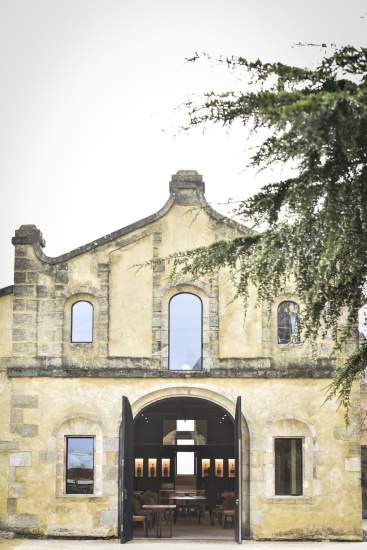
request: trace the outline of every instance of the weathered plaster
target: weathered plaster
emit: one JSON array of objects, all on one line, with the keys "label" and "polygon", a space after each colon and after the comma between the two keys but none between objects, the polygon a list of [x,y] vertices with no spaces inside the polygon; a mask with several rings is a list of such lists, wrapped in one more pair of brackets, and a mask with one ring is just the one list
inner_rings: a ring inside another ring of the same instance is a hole
[{"label": "weathered plaster", "polygon": [[[0,291],[0,524],[24,533],[42,535],[114,536],[117,528],[117,490],[118,430],[121,419],[121,396],[128,396],[135,412],[154,400],[181,395],[204,398],[222,405],[233,415],[237,395],[242,395],[244,422],[243,474],[244,524],[254,538],[337,538],[352,540],[361,539],[359,388],[353,394],[350,426],[346,429],[342,412],[333,401],[324,404],[324,390],[335,364],[355,348],[352,340],[330,360],[333,343],[325,338],[312,348],[304,341],[295,346],[278,346],[276,339],[276,309],[280,300],[295,297],[291,289],[268,308],[257,306],[255,288],[251,289],[245,316],[242,300],[234,299],[234,289],[227,272],[222,271],[216,278],[193,281],[187,278],[171,282],[169,261],[138,269],[134,266],[178,252],[246,233],[247,229],[214,212],[205,201],[203,180],[197,173],[181,171],[171,179],[169,200],[158,213],[59,257],[51,258],[43,253],[44,242],[41,232],[34,226],[22,226],[14,236],[15,254],[14,286]],[[196,292],[203,302],[203,372],[168,372],[168,305],[170,297],[181,291]],[[65,496],[65,436],[82,431],[94,435],[96,442],[96,490],[94,495]],[[279,498],[274,495],[274,459],[272,449],[274,436],[302,437],[304,441],[304,495],[300,498]],[[73,301],[87,298],[94,306],[93,344],[84,345],[70,343],[70,314]]]},{"label": "weathered plaster", "polygon": [[[38,396],[38,409],[24,409],[28,411],[48,411],[47,415],[37,415],[39,433],[36,439],[19,438],[19,450],[10,452],[9,465],[17,470],[14,482],[24,484],[11,486],[10,498],[16,498],[17,513],[24,514],[31,509],[37,520],[38,527],[32,527],[33,532],[78,535],[88,532],[97,536],[116,534],[115,512],[117,499],[117,438],[121,414],[121,395],[128,395],[135,414],[151,403],[164,398],[184,395],[205,398],[224,407],[233,415],[237,395],[242,395],[244,420],[248,428],[243,451],[250,454],[249,489],[243,488],[243,496],[251,516],[251,533],[254,538],[281,538],[293,529],[303,530],[309,538],[357,538],[361,535],[359,476],[357,465],[359,434],[357,417],[353,415],[350,428],[346,432],[342,411],[337,411],[334,402],[322,405],[324,398],[324,382],[316,380],[292,380],[222,379],[219,388],[216,379],[207,380],[205,385],[196,380],[154,379],[148,383],[143,379],[66,379],[30,378],[27,382],[27,395]],[[94,496],[69,497],[62,494],[64,469],[62,460],[64,436],[81,431],[100,439],[98,463],[102,465],[103,488]],[[270,452],[270,442],[274,437],[288,435],[305,438],[305,495],[301,498],[274,498],[271,482],[272,456]],[[23,381],[14,379],[12,383],[15,389]],[[350,447],[351,442],[357,443],[357,447]],[[26,418],[35,422],[35,416]]]}]

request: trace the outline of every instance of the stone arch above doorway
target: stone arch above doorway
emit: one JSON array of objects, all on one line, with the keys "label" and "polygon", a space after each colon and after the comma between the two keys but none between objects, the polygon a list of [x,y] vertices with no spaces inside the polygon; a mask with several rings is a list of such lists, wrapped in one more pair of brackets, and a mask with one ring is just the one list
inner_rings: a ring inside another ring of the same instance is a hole
[{"label": "stone arch above doorway", "polygon": [[[145,409],[154,404],[160,401],[182,397],[205,400],[220,407],[228,412],[234,420],[236,405],[235,401],[210,389],[199,386],[191,386],[183,386],[163,387],[139,397],[131,402],[133,417],[135,418]],[[245,537],[250,536],[250,435],[251,431],[246,416],[242,411],[242,440],[243,444],[242,451],[242,493],[243,497],[242,520],[242,532]]]},{"label": "stone arch above doorway", "polygon": [[[131,403],[133,413],[134,417],[141,411],[148,406],[156,402],[167,398],[182,397],[188,397],[205,399],[224,408],[234,417],[235,413],[235,401],[233,401],[227,397],[220,394],[209,389],[198,386],[185,386],[163,387],[140,397]],[[244,417],[245,422],[248,427],[248,420]]]}]

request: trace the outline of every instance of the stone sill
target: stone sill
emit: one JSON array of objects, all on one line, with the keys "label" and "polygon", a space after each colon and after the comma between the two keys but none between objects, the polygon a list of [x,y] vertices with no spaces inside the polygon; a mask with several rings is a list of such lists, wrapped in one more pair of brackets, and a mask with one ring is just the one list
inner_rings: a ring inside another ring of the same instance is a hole
[{"label": "stone sill", "polygon": [[303,347],[304,346],[304,342],[296,343],[281,344],[277,342],[278,349],[281,351],[289,351],[296,350]]},{"label": "stone sill", "polygon": [[96,347],[96,343],[94,342],[67,342],[66,345],[73,349],[85,349],[92,350],[92,348]]},{"label": "stone sill", "polygon": [[279,495],[275,496],[275,495],[271,497],[266,497],[265,501],[270,503],[274,503],[301,504],[312,504],[312,497],[303,495],[298,496],[288,495],[290,496],[284,495]]},{"label": "stone sill", "polygon": [[57,500],[58,498],[64,499],[68,499],[75,500],[79,499],[84,501],[89,499],[93,500],[97,499],[101,499],[105,496],[101,494],[60,494],[56,495]]}]

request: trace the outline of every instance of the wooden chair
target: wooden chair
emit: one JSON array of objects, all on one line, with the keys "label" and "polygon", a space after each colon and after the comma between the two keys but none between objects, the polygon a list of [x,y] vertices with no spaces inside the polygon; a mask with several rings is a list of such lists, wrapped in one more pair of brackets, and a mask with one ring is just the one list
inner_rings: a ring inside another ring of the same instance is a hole
[{"label": "wooden chair", "polygon": [[148,526],[147,522],[148,516],[144,515],[133,515],[133,522],[136,523],[143,524],[145,537],[148,537]]},{"label": "wooden chair", "polygon": [[221,505],[216,505],[214,509],[212,510],[210,520],[211,525],[215,525],[215,520],[217,520],[219,525],[220,524],[222,523],[223,515],[223,506]]},{"label": "wooden chair", "polygon": [[222,512],[223,529],[225,528],[227,523],[229,519],[231,520],[231,524],[232,526],[234,525],[235,517],[235,510],[223,509]]},{"label": "wooden chair", "polygon": [[133,499],[133,516],[136,517],[144,517],[146,518],[146,522],[144,525],[148,526],[152,527],[153,525],[153,515],[151,511],[143,510],[142,507],[141,501],[141,497],[134,495],[132,501]]}]

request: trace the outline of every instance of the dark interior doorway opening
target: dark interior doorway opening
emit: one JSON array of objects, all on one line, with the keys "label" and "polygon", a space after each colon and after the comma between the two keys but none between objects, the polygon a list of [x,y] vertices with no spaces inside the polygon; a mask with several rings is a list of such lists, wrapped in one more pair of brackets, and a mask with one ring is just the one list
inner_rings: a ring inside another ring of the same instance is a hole
[{"label": "dark interior doorway opening", "polygon": [[134,419],[134,453],[132,462],[133,474],[132,521],[134,538],[142,537],[171,536],[175,539],[208,540],[235,539],[236,505],[235,495],[238,463],[235,446],[235,427],[233,417],[223,408],[205,399],[190,397],[171,397],[159,401],[143,409]]}]

